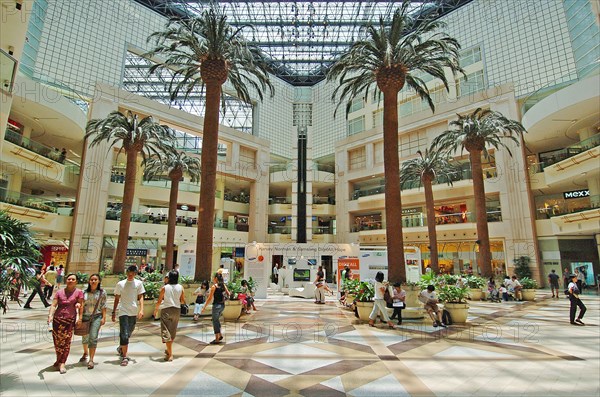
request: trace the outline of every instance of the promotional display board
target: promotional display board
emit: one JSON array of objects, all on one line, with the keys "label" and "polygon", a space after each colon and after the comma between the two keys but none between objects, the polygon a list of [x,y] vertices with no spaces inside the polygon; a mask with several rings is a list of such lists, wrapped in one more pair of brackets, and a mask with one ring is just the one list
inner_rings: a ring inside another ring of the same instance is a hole
[{"label": "promotional display board", "polygon": [[351,270],[352,279],[360,279],[360,263],[359,258],[338,258],[337,275],[337,285],[340,286],[341,284],[341,276],[343,269],[344,271],[345,266],[349,266]]},{"label": "promotional display board", "polygon": [[[368,251],[361,251],[359,256],[360,264],[360,276],[361,280],[365,280],[369,279],[374,280],[377,272],[382,271],[386,280],[387,279],[388,271],[387,251],[381,250],[370,250]],[[407,282],[418,282],[421,274],[420,268],[421,256],[420,250],[416,247],[408,246],[404,248],[405,252],[406,272]]]}]

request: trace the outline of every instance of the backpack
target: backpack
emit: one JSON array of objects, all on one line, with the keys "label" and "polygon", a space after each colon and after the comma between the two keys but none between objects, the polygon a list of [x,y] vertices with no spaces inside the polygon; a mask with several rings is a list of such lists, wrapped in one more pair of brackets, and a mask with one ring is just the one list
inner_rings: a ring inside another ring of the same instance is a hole
[{"label": "backpack", "polygon": [[452,318],[448,310],[444,309],[442,315],[442,323],[446,325],[452,325],[453,323]]}]

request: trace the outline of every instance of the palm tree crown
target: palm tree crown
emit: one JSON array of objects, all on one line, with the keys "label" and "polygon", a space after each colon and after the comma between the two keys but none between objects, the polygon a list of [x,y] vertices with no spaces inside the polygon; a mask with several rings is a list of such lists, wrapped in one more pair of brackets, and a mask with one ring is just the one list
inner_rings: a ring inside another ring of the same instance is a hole
[{"label": "palm tree crown", "polygon": [[174,18],[169,21],[165,30],[153,34],[147,39],[156,41],[156,46],[143,56],[165,56],[164,61],[151,67],[150,74],[167,67],[174,73],[168,88],[172,101],[182,92],[186,97],[198,87],[203,89],[206,81],[213,79],[222,84],[228,80],[236,91],[238,97],[247,102],[251,102],[250,86],[262,101],[264,92],[268,89],[272,96],[274,90],[268,75],[268,66],[259,48],[255,46],[248,45],[240,33],[246,26],[235,29],[226,22],[227,17],[216,8],[212,7],[203,12],[200,16],[188,19]]},{"label": "palm tree crown", "polygon": [[[410,1],[405,1],[402,6],[395,11],[391,25],[387,27],[382,17],[378,26],[367,25],[368,38],[353,44],[329,70],[328,80],[338,79],[339,85],[333,93],[333,98],[340,97],[340,102],[354,98],[364,91],[366,98],[375,85],[380,89],[378,96],[389,87],[400,91],[405,83],[423,99],[427,101],[431,109],[435,109],[425,82],[414,74],[415,71],[421,71],[441,80],[448,91],[449,87],[443,67],[450,68],[454,73],[463,71],[459,65],[459,45],[457,40],[441,32],[434,32],[446,26],[443,22],[429,19],[417,20],[409,15]],[[346,110],[348,111],[351,103],[349,101]]]},{"label": "palm tree crown", "polygon": [[174,139],[174,135],[169,127],[161,125],[155,122],[152,116],[148,116],[140,120],[137,114],[128,111],[126,115],[118,111],[113,111],[106,118],[90,120],[87,125],[85,138],[94,137],[90,143],[90,147],[97,145],[105,141],[110,142],[110,147],[112,147],[120,141],[122,145],[118,152],[133,150],[142,154],[144,159],[152,154],[160,155],[167,148],[173,145]]},{"label": "palm tree crown", "polygon": [[409,184],[416,181],[420,187],[426,178],[432,181],[436,180],[439,183],[446,183],[451,185],[460,169],[451,163],[451,159],[447,152],[440,151],[433,148],[425,150],[425,155],[420,151],[418,151],[419,157],[408,160],[402,163],[402,167],[400,171],[400,178],[401,186],[405,187]]},{"label": "palm tree crown", "polygon": [[525,128],[517,121],[508,119],[500,113],[486,109],[479,108],[469,114],[463,115],[458,115],[458,119],[451,122],[449,130],[435,138],[432,144],[440,148],[440,150],[452,153],[459,150],[463,151],[466,150],[470,152],[474,150],[482,152],[486,159],[490,154],[485,149],[487,145],[496,149],[503,148],[512,156],[510,149],[506,144],[505,140],[507,139],[519,145],[522,134],[526,132]]},{"label": "palm tree crown", "polygon": [[169,150],[161,155],[154,155],[148,158],[144,163],[144,180],[151,180],[157,177],[166,175],[170,177],[173,172],[190,175],[191,182],[198,182],[200,178],[200,161],[198,158],[187,155],[185,152],[173,150]]},{"label": "palm tree crown", "polygon": [[406,84],[412,89],[435,110],[426,83],[412,72],[418,71],[423,72],[441,80],[448,91],[448,86],[444,68],[448,68],[454,73],[461,71],[458,59],[460,46],[456,40],[443,33],[435,31],[445,26],[442,22],[434,20],[432,16],[426,16],[416,19],[410,15],[411,5],[410,0],[405,0],[400,8],[396,10],[389,28],[381,18],[378,26],[366,25],[367,38],[352,45],[331,68],[328,74],[328,80],[337,80],[339,86],[333,91],[332,99],[339,97],[338,107],[342,102],[347,101],[346,114],[350,111],[351,100],[362,95],[369,97],[369,90],[375,90],[379,100],[383,94],[383,149],[384,153],[386,233],[388,257],[388,279],[400,281],[404,279],[406,275],[402,226],[402,206],[400,194],[398,142],[398,94]]}]

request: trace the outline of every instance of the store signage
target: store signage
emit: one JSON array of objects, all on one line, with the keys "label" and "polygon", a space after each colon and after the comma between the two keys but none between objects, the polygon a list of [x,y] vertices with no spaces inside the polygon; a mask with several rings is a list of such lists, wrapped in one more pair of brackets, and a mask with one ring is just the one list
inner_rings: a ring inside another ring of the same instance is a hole
[{"label": "store signage", "polygon": [[585,190],[579,190],[567,192],[563,192],[563,195],[565,199],[571,199],[576,198],[589,197],[590,193],[588,189],[583,189]]},{"label": "store signage", "polygon": [[147,249],[127,249],[126,254],[128,256],[147,256]]},{"label": "store signage", "polygon": [[402,209],[402,213],[403,215],[410,214],[420,213],[422,212],[422,208],[420,207],[416,208],[408,208]]},{"label": "store signage", "polygon": [[50,250],[53,252],[67,252],[69,248],[62,246],[52,245],[54,246],[50,246]]}]

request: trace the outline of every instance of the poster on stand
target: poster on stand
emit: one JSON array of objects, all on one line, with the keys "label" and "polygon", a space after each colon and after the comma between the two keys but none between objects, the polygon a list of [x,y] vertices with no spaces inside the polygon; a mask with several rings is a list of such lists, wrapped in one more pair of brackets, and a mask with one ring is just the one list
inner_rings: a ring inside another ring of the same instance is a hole
[{"label": "poster on stand", "polygon": [[195,254],[183,253],[185,254],[181,254],[179,264],[180,262],[179,273],[180,277],[183,276],[194,277],[195,273]]},{"label": "poster on stand", "polygon": [[360,279],[360,263],[359,258],[339,258],[337,264],[338,262],[337,271],[337,285],[340,286],[341,284],[341,276],[343,269],[344,271],[345,266],[349,266],[352,272],[352,279]]}]

